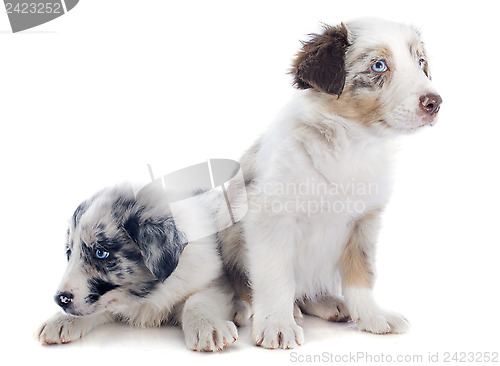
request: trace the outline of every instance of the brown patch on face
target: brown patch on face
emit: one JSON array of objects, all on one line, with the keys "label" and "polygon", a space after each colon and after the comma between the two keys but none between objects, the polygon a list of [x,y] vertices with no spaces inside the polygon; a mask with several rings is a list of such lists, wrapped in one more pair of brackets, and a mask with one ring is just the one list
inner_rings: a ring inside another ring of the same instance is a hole
[{"label": "brown patch on face", "polygon": [[[385,86],[390,81],[392,72],[391,67],[393,56],[391,49],[386,45],[382,45],[372,48],[356,48],[355,42],[348,50],[346,54],[346,80],[344,89],[342,95],[337,98],[332,98],[327,95],[323,95],[324,105],[325,109],[331,113],[359,123],[366,127],[378,124],[383,120],[384,112],[384,106],[381,100],[383,96]],[[376,73],[370,69],[376,61],[384,61],[388,66],[388,71],[381,73]]]},{"label": "brown patch on face", "polygon": [[373,90],[360,94],[356,93],[350,84],[345,90],[343,94],[338,98],[329,98],[324,102],[325,109],[331,113],[357,122],[367,127],[370,126],[381,118],[382,114],[381,103],[379,99],[379,93]]},{"label": "brown patch on face", "polygon": [[380,103],[378,99],[378,95],[375,93],[369,93],[371,94],[365,95],[361,98],[345,98],[344,103],[341,104],[338,109],[342,116],[346,116],[351,119],[359,122],[365,126],[369,126],[374,120],[378,119],[378,115],[380,112]]},{"label": "brown patch on face", "polygon": [[340,96],[343,90],[346,76],[345,65],[345,51],[348,44],[347,37],[348,33],[344,24],[335,27],[325,26],[323,34],[313,34],[312,39],[306,42],[302,42],[303,47],[297,55],[293,63],[291,72],[294,76],[294,84],[297,88],[302,89],[314,88],[319,91]]},{"label": "brown patch on face", "polygon": [[357,287],[372,288],[374,283],[374,274],[372,269],[373,263],[372,255],[374,248],[373,238],[367,236],[367,232],[374,228],[371,227],[379,216],[380,210],[377,209],[367,214],[362,218],[356,222],[349,239],[342,251],[340,262],[340,266],[343,280],[343,285]]},{"label": "brown patch on face", "polygon": [[378,48],[376,52],[380,57],[382,59],[387,60],[392,58],[392,54],[391,50],[387,47],[386,46],[382,46]]}]

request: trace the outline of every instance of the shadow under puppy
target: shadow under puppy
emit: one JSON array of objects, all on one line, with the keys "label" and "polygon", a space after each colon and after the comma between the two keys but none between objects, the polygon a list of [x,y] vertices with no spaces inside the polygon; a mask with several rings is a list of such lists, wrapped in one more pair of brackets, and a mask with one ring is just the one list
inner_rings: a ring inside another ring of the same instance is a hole
[{"label": "shadow under puppy", "polygon": [[[130,186],[119,186],[103,190],[84,202],[76,209],[69,225],[66,248],[68,267],[54,299],[65,313],[58,313],[44,323],[36,334],[39,341],[45,344],[59,344],[76,340],[96,327],[106,323],[121,321],[141,327],[158,326],[168,322],[181,325],[188,348],[200,351],[217,351],[237,340],[237,329],[231,320],[233,313],[233,294],[225,281],[217,245],[214,235],[191,241],[188,234],[198,231],[200,225],[214,225],[210,210],[198,204],[194,207],[186,206],[175,212],[175,220],[170,210],[166,196],[161,189],[142,189],[136,196]],[[204,232],[217,232],[205,226]]]}]

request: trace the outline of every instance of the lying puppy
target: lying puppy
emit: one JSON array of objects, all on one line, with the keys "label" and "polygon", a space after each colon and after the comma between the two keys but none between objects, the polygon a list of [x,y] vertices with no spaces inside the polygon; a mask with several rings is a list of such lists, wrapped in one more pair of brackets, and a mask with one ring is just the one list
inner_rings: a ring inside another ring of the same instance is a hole
[{"label": "lying puppy", "polygon": [[[374,19],[364,19],[333,27],[325,27],[324,33],[315,35],[303,45],[294,62],[292,72],[298,93],[268,132],[243,156],[241,163],[247,187],[249,211],[243,222],[219,234],[225,266],[242,297],[253,304],[253,341],[264,348],[292,348],[304,342],[303,330],[295,323],[294,304],[307,313],[331,320],[354,320],[360,329],[375,333],[400,333],[407,330],[408,322],[403,316],[383,309],[374,301],[372,290],[374,283],[374,254],[380,215],[389,198],[391,187],[390,163],[392,154],[389,143],[392,137],[410,133],[434,123],[442,100],[432,86],[427,56],[418,31],[405,25]],[[235,320],[241,323],[246,316],[240,313]]]},{"label": "lying puppy", "polygon": [[121,186],[103,190],[79,206],[74,213],[69,227],[66,248],[68,267],[55,298],[56,303],[65,311],[55,315],[43,324],[38,333],[38,338],[43,344],[65,343],[78,339],[99,325],[116,321],[120,321],[139,326],[158,326],[169,321],[180,324],[184,332],[186,345],[191,349],[201,351],[217,351],[237,340],[237,329],[230,319],[233,315],[232,292],[225,283],[217,244],[213,236],[187,243],[186,233],[193,232],[193,225],[210,225],[211,219],[210,212],[199,206],[176,210],[175,221],[170,212],[165,194],[159,189],[143,189],[135,196],[131,188]]}]

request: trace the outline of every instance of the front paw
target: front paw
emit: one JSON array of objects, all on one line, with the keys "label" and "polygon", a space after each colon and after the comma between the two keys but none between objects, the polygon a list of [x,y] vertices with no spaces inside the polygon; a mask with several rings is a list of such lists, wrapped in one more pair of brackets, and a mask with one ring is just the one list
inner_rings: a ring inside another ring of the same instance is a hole
[{"label": "front paw", "polygon": [[278,348],[287,349],[295,348],[301,345],[304,341],[304,334],[302,328],[296,324],[293,320],[289,322],[275,322],[267,320],[260,324],[254,318],[253,333],[253,339],[256,345],[259,346],[270,349],[274,349]]},{"label": "front paw", "polygon": [[36,339],[43,344],[64,344],[78,339],[82,337],[86,330],[82,325],[82,321],[80,319],[73,316],[66,315],[61,313],[55,315],[40,326],[39,330],[35,334]]},{"label": "front paw", "polygon": [[222,320],[210,320],[202,319],[202,320],[190,322],[183,324],[183,329],[185,337],[185,341],[188,348],[197,351],[218,351],[235,342],[238,337],[237,329],[233,322]]},{"label": "front paw", "polygon": [[379,311],[374,313],[367,315],[362,316],[356,320],[359,329],[367,331],[372,333],[379,334],[398,333],[396,334],[408,332],[409,327],[409,323],[407,319],[401,315],[397,313],[384,311]]}]

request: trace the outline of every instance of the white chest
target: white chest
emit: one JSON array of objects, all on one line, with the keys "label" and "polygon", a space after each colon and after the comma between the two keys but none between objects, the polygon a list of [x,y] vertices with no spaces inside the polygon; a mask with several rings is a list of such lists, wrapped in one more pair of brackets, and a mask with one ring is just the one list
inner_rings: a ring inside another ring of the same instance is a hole
[{"label": "white chest", "polygon": [[315,149],[314,145],[305,147],[298,142],[292,157],[276,159],[279,164],[274,164],[268,171],[272,172],[268,179],[263,179],[261,189],[274,205],[274,209],[281,208],[285,213],[294,215],[298,217],[308,217],[329,216],[328,220],[345,221],[357,218],[374,209],[382,207],[387,203],[392,188],[389,155],[385,146],[381,144],[349,145],[339,152],[333,152],[323,149]]},{"label": "white chest", "polygon": [[348,239],[356,220],[372,210],[383,207],[388,201],[391,189],[390,166],[387,151],[384,146],[374,144],[362,146],[352,146],[336,155],[323,153],[319,156],[315,156],[306,151],[301,157],[296,154],[295,167],[284,165],[275,168],[282,183],[275,186],[283,189],[269,201],[275,203],[274,209],[279,207],[288,214],[295,216],[296,228],[299,239],[295,243],[295,260],[296,296],[323,293],[336,294],[339,285],[338,262],[343,246]]}]

